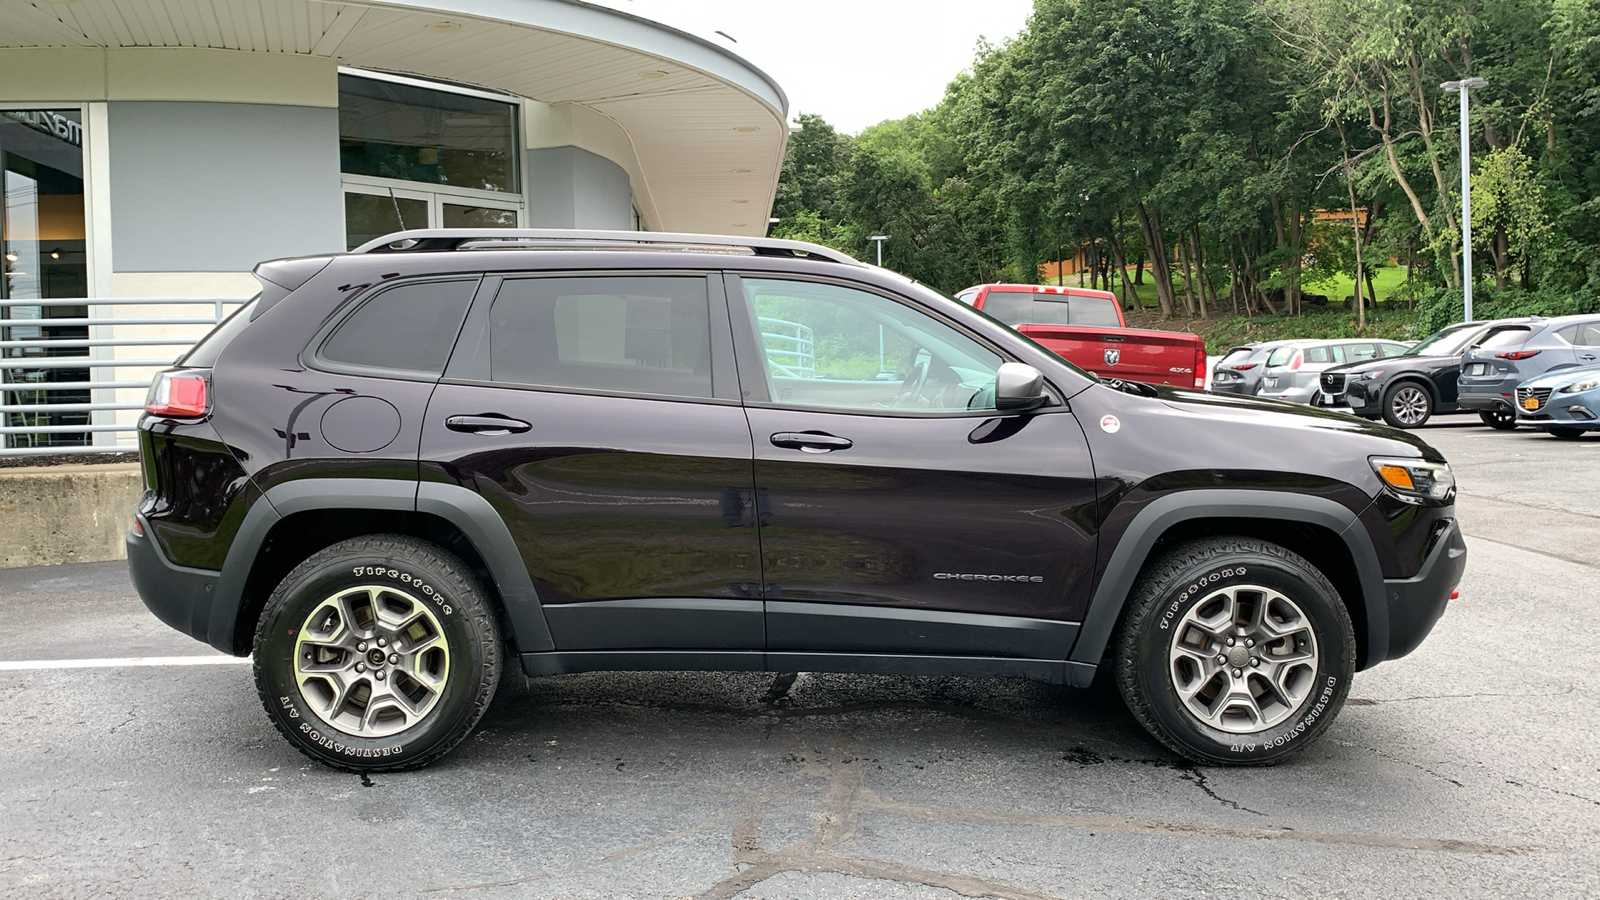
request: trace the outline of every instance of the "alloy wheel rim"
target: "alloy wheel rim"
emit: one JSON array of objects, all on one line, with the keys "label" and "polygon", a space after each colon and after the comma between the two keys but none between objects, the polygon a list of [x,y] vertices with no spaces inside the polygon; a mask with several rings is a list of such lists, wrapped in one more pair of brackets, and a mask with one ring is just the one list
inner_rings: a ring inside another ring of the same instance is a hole
[{"label": "alloy wheel rim", "polygon": [[1319,660],[1319,649],[1311,623],[1299,605],[1283,593],[1261,585],[1242,585],[1218,589],[1193,606],[1178,623],[1168,649],[1168,675],[1184,709],[1202,724],[1228,733],[1247,734],[1271,728],[1293,717],[1313,692]]},{"label": "alloy wheel rim", "polygon": [[1391,407],[1397,419],[1406,424],[1416,424],[1420,422],[1427,411],[1428,399],[1425,393],[1421,389],[1414,387],[1406,387],[1396,392]]},{"label": "alloy wheel rim", "polygon": [[418,597],[386,585],[364,585],[339,591],[318,604],[306,618],[294,645],[294,677],[307,706],[319,720],[338,731],[364,738],[386,737],[413,727],[435,708],[449,679],[450,657],[441,622],[433,610]]}]

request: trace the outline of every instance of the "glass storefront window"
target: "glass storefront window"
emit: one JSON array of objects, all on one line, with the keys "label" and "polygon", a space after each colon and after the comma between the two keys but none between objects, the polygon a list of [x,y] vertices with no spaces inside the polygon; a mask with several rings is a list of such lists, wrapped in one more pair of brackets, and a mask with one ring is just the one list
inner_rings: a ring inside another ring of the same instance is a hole
[{"label": "glass storefront window", "polygon": [[375,79],[339,75],[339,105],[341,166],[342,173],[464,188],[511,193],[517,192],[516,163],[517,139],[513,104]]},{"label": "glass storefront window", "polygon": [[[88,383],[89,368],[44,369],[26,366],[27,360],[87,356],[87,349],[26,345],[31,341],[88,338],[87,326],[50,324],[52,320],[85,318],[87,306],[41,306],[28,300],[87,297],[87,271],[82,154],[82,119],[78,110],[0,110],[0,187],[4,187],[0,211],[0,320],[26,320],[26,324],[0,326],[0,402],[0,407],[89,403],[89,389],[51,389],[51,385]],[[12,411],[0,416],[5,426],[54,426],[87,424],[88,412],[28,413]],[[6,434],[6,447],[80,445],[89,443],[89,434]]]}]

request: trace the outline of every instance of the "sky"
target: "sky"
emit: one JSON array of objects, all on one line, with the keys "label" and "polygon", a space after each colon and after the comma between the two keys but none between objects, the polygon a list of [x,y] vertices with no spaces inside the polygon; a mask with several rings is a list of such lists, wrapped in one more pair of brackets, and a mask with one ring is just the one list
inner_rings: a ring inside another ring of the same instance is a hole
[{"label": "sky", "polygon": [[[854,133],[886,119],[898,119],[938,104],[948,83],[973,63],[980,36],[996,44],[1021,32],[1032,9],[1032,0],[711,0],[598,0],[601,4],[634,13],[720,43],[772,77],[788,96],[790,120],[802,113],[817,113],[842,132]],[[713,33],[723,30],[735,43]]]}]

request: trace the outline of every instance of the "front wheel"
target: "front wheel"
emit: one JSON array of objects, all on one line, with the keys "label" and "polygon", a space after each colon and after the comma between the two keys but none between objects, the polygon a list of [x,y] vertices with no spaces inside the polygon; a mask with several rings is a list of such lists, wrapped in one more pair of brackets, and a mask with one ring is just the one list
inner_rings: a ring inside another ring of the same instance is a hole
[{"label": "front wheel", "polygon": [[1431,416],[1433,409],[1432,396],[1426,388],[1414,382],[1402,382],[1391,386],[1385,391],[1383,399],[1383,416],[1386,422],[1392,426],[1400,428],[1414,428],[1425,424]]},{"label": "front wheel", "polygon": [[1478,414],[1482,423],[1494,429],[1506,431],[1513,430],[1518,427],[1515,414],[1507,410],[1500,409],[1481,410]]},{"label": "front wheel", "polygon": [[288,574],[269,598],[257,627],[254,644],[255,680],[270,719],[291,744],[316,761],[349,771],[382,771],[421,767],[444,755],[469,733],[487,708],[497,684],[501,665],[500,637],[495,613],[475,578],[459,559],[433,544],[401,535],[376,535],[345,540],[316,553]]},{"label": "front wheel", "polygon": [[1189,760],[1210,764],[1255,765],[1273,763],[1311,743],[1328,728],[1345,701],[1355,666],[1355,640],[1349,614],[1329,580],[1305,559],[1277,545],[1241,536],[1196,541],[1180,546],[1151,565],[1136,590],[1118,636],[1115,663],[1118,686],[1132,714],[1160,743]]}]

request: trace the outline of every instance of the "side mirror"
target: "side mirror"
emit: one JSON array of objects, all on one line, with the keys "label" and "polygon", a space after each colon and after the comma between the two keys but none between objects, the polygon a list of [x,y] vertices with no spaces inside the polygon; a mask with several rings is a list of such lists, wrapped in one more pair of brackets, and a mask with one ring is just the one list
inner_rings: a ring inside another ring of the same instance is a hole
[{"label": "side mirror", "polygon": [[1036,408],[1048,402],[1048,396],[1043,390],[1043,374],[1031,365],[1009,362],[1001,364],[996,373],[995,399],[996,409],[1000,411],[1018,411]]}]

